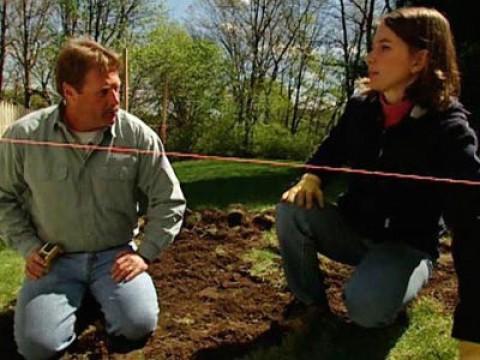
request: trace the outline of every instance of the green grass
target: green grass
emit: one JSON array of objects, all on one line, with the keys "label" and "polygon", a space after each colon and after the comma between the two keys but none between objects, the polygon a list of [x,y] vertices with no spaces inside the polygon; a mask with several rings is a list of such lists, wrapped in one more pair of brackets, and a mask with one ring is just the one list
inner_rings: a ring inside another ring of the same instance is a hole
[{"label": "green grass", "polygon": [[249,272],[252,277],[268,283],[277,288],[285,288],[287,284],[281,264],[281,259],[278,242],[274,229],[264,233],[263,238],[263,244],[256,248],[252,248],[242,255],[242,260],[250,265]]},{"label": "green grass", "polygon": [[452,326],[452,319],[443,313],[443,306],[437,301],[431,298],[421,297],[415,303],[409,311],[410,325],[405,333],[399,339],[395,347],[390,353],[388,358],[389,360],[422,359],[455,359],[457,354],[456,346],[456,341],[450,337],[450,333]]},{"label": "green grass", "polygon": [[189,208],[207,208],[211,207],[224,208],[231,204],[240,203],[251,209],[259,209],[272,206],[279,201],[281,194],[287,187],[299,174],[298,170],[281,167],[270,167],[262,165],[256,165],[220,162],[206,161],[181,161],[173,164],[176,173],[180,180]]},{"label": "green grass", "polygon": [[0,309],[5,308],[15,297],[21,284],[23,277],[24,262],[22,258],[12,250],[4,249],[0,251]]}]

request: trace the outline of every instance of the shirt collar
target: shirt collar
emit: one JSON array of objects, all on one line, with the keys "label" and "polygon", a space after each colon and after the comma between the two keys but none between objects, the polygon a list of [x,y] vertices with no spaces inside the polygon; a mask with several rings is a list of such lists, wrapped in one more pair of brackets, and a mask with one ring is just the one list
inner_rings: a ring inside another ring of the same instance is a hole
[{"label": "shirt collar", "polygon": [[[56,112],[54,110],[53,117],[52,126],[54,130],[61,128],[65,130],[69,130],[65,123],[64,118],[65,106],[64,101],[62,101],[58,104]],[[115,138],[117,134],[117,130],[116,129],[118,125],[119,119],[119,114],[117,114],[117,118],[113,125],[109,126],[108,127],[104,129],[104,133],[108,133],[113,137],[111,138]]]},{"label": "shirt collar", "polygon": [[419,105],[414,105],[410,112],[410,117],[417,119],[423,116],[427,113],[427,109],[422,107]]}]

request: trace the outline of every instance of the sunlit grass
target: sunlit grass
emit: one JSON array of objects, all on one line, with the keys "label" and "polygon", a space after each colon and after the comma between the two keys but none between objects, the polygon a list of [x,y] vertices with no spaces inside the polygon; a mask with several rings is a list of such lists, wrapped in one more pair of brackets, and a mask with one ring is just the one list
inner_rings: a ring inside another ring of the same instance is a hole
[{"label": "sunlit grass", "polygon": [[183,190],[187,199],[188,206],[193,209],[215,207],[224,209],[231,204],[240,203],[251,209],[256,210],[274,206],[279,200],[282,193],[291,182],[295,180],[299,173],[297,169],[246,164],[231,163],[208,161],[181,161],[173,165],[182,185]]},{"label": "sunlit grass", "polygon": [[11,250],[7,249],[0,250],[0,310],[2,309],[14,299],[21,285],[23,278],[24,261],[18,254]]}]

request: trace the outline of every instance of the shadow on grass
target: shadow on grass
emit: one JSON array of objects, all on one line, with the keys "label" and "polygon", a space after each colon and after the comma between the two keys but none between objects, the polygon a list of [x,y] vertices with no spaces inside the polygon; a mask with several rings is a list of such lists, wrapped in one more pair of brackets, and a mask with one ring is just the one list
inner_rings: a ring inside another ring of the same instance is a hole
[{"label": "shadow on grass", "polygon": [[[204,208],[218,208],[223,209],[227,207],[231,204],[243,204],[250,208],[267,207],[275,206],[280,200],[282,193],[297,182],[300,172],[294,169],[283,173],[269,173],[247,177],[245,176],[234,176],[200,180],[182,183],[182,188],[186,197],[188,207],[193,209]],[[336,176],[328,185],[324,190],[327,201],[336,201],[337,197],[345,188],[347,180],[347,176]]]},{"label": "shadow on grass", "polygon": [[390,351],[408,327],[408,320],[404,319],[388,327],[379,329],[366,329],[344,321],[339,318],[331,316],[310,325],[310,332],[284,334],[279,328],[273,327],[249,343],[225,345],[217,348],[204,349],[195,354],[194,359],[199,360],[221,360],[226,359],[261,360],[309,360],[313,359],[330,360],[377,360],[386,359]]},{"label": "shadow on grass", "polygon": [[182,184],[182,188],[185,194],[189,208],[207,208],[211,207],[224,208],[233,203],[240,203],[252,206],[270,206],[277,203],[280,199],[282,193],[295,178],[295,172],[284,174],[272,174],[248,177],[236,177],[201,180]]}]

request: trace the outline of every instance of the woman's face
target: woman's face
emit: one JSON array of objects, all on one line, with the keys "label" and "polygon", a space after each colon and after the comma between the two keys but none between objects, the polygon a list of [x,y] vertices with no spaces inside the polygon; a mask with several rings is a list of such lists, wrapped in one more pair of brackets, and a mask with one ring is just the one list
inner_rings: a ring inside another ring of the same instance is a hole
[{"label": "woman's face", "polygon": [[414,82],[418,75],[425,65],[425,51],[420,51],[414,52],[410,50],[407,44],[382,22],[379,26],[374,36],[372,49],[367,57],[367,62],[370,81],[369,85],[371,89],[383,93],[389,103],[394,103],[402,100],[406,89],[410,84]]}]

